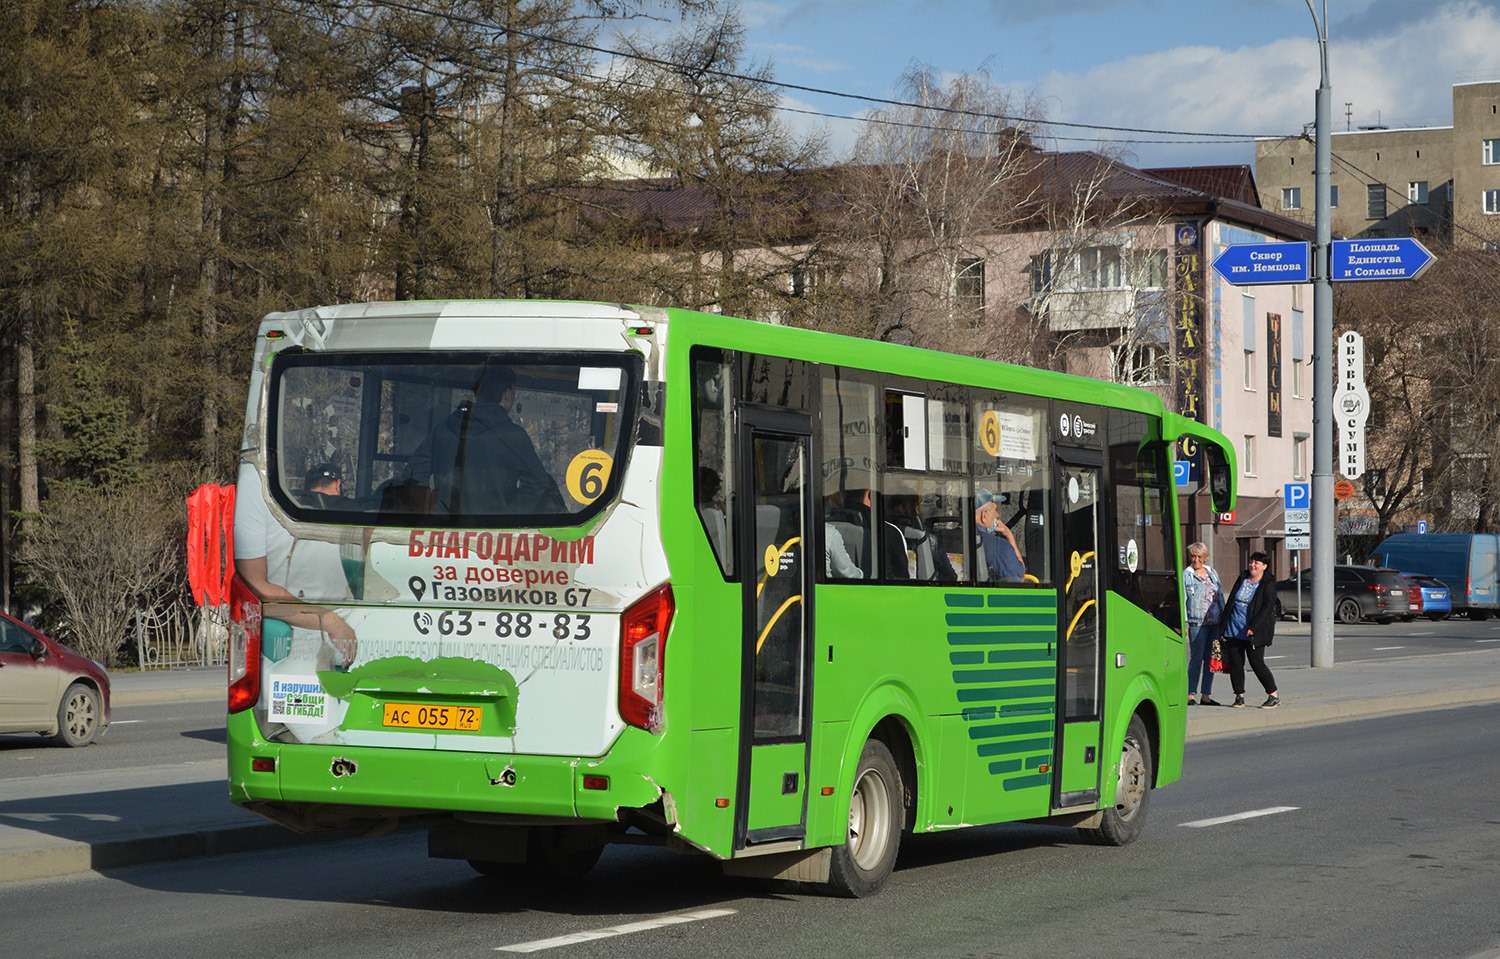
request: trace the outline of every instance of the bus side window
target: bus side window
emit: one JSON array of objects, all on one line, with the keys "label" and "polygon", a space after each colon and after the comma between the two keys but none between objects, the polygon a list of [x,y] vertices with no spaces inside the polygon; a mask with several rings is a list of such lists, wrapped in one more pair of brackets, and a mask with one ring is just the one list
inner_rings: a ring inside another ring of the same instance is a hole
[{"label": "bus side window", "polygon": [[691,355],[692,377],[692,420],[694,451],[694,502],[700,521],[723,574],[728,580],[735,577],[735,533],[731,510],[735,483],[734,450],[731,428],[734,355],[710,348],[695,347]]},{"label": "bus side window", "polygon": [[970,505],[976,527],[971,550],[976,583],[1016,582],[1018,573],[1009,562],[1011,548],[1019,555],[1024,583],[1051,583],[1050,512],[1052,475],[1045,406],[1039,401],[1004,395],[977,396],[972,413],[974,497]]},{"label": "bus side window", "polygon": [[[828,581],[868,580],[877,576],[878,538],[870,534],[872,508],[867,503],[876,484],[876,444],[881,422],[874,375],[869,372],[827,365],[821,370],[821,458],[819,477],[823,515],[823,555],[817,559],[816,568]],[[836,534],[849,560],[839,557],[837,562],[828,552]]]}]

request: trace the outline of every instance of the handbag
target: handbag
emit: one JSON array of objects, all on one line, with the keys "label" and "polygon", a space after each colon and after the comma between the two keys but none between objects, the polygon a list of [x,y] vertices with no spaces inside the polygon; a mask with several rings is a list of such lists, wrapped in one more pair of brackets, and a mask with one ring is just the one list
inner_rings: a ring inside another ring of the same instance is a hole
[{"label": "handbag", "polygon": [[1220,639],[1215,638],[1212,643],[1209,660],[1209,667],[1211,672],[1225,672],[1225,664],[1223,654],[1223,648]]},{"label": "handbag", "polygon": [[1218,624],[1223,611],[1222,594],[1222,590],[1216,590],[1211,605],[1205,612],[1202,622],[1205,625],[1214,625]]}]

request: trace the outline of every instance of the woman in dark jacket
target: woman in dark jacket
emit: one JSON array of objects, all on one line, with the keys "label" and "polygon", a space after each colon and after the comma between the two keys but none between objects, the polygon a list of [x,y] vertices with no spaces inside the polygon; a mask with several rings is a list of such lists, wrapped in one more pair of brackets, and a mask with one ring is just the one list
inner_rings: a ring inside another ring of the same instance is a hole
[{"label": "woman in dark jacket", "polygon": [[1274,677],[1264,660],[1264,649],[1272,643],[1278,611],[1275,583],[1265,575],[1269,558],[1262,551],[1250,555],[1248,567],[1236,580],[1233,587],[1227,594],[1222,638],[1235,699],[1232,704],[1237,709],[1245,706],[1245,664],[1247,660],[1269,696],[1260,708],[1276,708],[1280,704]]}]

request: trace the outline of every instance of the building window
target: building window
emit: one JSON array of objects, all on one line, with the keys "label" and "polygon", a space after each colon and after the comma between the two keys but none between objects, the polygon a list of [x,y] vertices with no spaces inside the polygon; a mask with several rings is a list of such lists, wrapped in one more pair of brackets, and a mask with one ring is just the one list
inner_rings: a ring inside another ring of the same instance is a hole
[{"label": "building window", "polygon": [[1387,217],[1386,185],[1382,183],[1378,184],[1368,184],[1367,189],[1367,219],[1382,220]]},{"label": "building window", "polygon": [[956,316],[962,320],[966,320],[974,327],[979,327],[983,324],[985,299],[985,283],[984,260],[975,258],[957,260],[954,289],[954,300]]},{"label": "building window", "polygon": [[1500,190],[1489,190],[1484,192],[1484,214],[1489,215],[1500,214]]},{"label": "building window", "polygon": [[1122,287],[1120,248],[1113,246],[1102,246],[1084,249],[1080,252],[1079,263],[1080,289],[1113,289]]},{"label": "building window", "polygon": [[1296,187],[1282,189],[1282,206],[1283,210],[1301,210],[1301,189]]},{"label": "building window", "polygon": [[1244,353],[1244,390],[1253,392],[1256,389],[1254,372],[1255,368],[1254,357],[1255,359],[1255,352],[1247,349]]},{"label": "building window", "polygon": [[1294,359],[1292,365],[1292,394],[1294,398],[1304,398],[1305,361],[1298,359]]},{"label": "building window", "polygon": [[1111,348],[1116,382],[1139,386],[1150,386],[1163,385],[1168,382],[1169,352],[1164,344],[1150,343],[1131,346],[1122,344]]},{"label": "building window", "polygon": [[1242,465],[1243,463],[1243,475],[1252,477],[1256,475],[1255,470],[1255,437],[1251,435],[1245,435],[1244,437]]},{"label": "building window", "polygon": [[1500,139],[1487,139],[1483,141],[1483,164],[1490,165],[1500,164]]},{"label": "building window", "polygon": [[1429,201],[1428,181],[1410,181],[1408,187],[1408,201],[1415,204],[1427,204]]},{"label": "building window", "polygon": [[1386,471],[1382,469],[1368,469],[1363,476],[1365,493],[1371,501],[1382,501],[1386,496]]},{"label": "building window", "polygon": [[1135,287],[1143,289],[1158,289],[1165,288],[1167,284],[1167,256],[1165,250],[1138,251],[1135,255]]},{"label": "building window", "polygon": [[805,297],[813,294],[829,280],[829,272],[826,267],[805,263],[794,266],[792,273],[792,296],[797,297]]},{"label": "building window", "polygon": [[1339,189],[1337,185],[1330,185],[1329,189],[1330,199],[1330,208],[1336,208],[1339,206]]},{"label": "building window", "polygon": [[1293,448],[1293,462],[1292,467],[1294,480],[1306,480],[1308,473],[1307,455],[1309,444],[1309,437],[1299,434],[1294,437]]}]

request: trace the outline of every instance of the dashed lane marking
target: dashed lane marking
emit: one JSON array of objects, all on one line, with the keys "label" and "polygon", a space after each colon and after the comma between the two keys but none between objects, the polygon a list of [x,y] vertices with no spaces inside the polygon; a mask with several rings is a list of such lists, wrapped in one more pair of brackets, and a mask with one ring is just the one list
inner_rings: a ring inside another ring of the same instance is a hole
[{"label": "dashed lane marking", "polygon": [[1391,647],[1377,647],[1373,648],[1373,651],[1387,651],[1404,649],[1404,646],[1393,646]]},{"label": "dashed lane marking", "polygon": [[1300,807],[1282,806],[1277,806],[1219,817],[1188,822],[1179,825],[1184,827],[1195,828],[1207,827],[1294,811]]},{"label": "dashed lane marking", "polygon": [[662,916],[652,919],[593,930],[582,931],[552,938],[496,947],[495,951],[504,951],[520,953],[536,952],[557,947],[656,929],[668,926],[720,917],[735,914],[737,910],[722,908],[701,910]]}]

